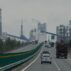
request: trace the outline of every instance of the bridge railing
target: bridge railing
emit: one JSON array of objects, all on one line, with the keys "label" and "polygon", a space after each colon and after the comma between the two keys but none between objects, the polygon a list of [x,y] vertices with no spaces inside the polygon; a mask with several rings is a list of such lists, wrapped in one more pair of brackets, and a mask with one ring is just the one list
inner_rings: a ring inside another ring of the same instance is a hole
[{"label": "bridge railing", "polygon": [[40,49],[43,44],[42,43],[40,44],[35,48],[29,51],[20,53],[18,53],[14,54],[16,53],[11,54],[13,53],[9,54],[1,55],[0,58],[0,71],[3,71],[13,67],[19,64],[24,63],[30,59],[34,56],[35,56],[37,51]]}]

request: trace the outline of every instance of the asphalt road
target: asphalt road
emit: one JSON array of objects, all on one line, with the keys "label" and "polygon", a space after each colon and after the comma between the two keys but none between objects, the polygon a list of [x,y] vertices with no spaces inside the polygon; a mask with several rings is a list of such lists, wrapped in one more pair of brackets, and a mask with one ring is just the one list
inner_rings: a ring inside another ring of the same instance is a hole
[{"label": "asphalt road", "polygon": [[28,51],[33,49],[38,45],[34,44],[29,44],[29,45],[21,47],[17,49],[11,51],[5,52],[8,53],[15,53]]},{"label": "asphalt road", "polygon": [[55,48],[44,48],[43,46],[42,51],[40,52],[45,51],[43,50],[47,50],[51,53],[52,59],[52,64],[41,64],[41,60],[40,55],[41,53],[38,55],[35,60],[34,60],[24,69],[23,67],[22,71],[71,71],[71,60],[69,56],[68,59],[56,59],[55,54]]}]

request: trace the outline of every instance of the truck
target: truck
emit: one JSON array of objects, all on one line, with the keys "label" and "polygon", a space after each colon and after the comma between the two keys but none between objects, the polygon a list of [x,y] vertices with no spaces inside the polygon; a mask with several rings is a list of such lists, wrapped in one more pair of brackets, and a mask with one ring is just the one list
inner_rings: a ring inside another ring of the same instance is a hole
[{"label": "truck", "polygon": [[68,51],[68,49],[65,43],[61,40],[61,42],[57,42],[56,45],[56,58],[63,58],[67,59]]}]

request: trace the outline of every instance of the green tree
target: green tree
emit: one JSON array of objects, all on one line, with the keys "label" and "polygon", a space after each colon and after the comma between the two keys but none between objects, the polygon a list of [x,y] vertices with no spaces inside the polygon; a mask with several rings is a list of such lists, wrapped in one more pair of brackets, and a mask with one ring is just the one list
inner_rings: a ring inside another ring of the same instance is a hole
[{"label": "green tree", "polygon": [[3,46],[3,42],[1,38],[0,40],[0,53],[3,53],[3,48],[4,50]]}]

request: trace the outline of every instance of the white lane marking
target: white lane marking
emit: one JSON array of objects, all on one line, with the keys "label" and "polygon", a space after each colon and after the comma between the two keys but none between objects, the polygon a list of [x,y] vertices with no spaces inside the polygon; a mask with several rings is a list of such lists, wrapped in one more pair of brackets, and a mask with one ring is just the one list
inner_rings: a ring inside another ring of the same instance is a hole
[{"label": "white lane marking", "polygon": [[34,59],[36,60],[34,60],[27,66],[23,69],[21,70],[24,71],[29,68],[32,64],[36,62],[40,55],[41,51],[40,52],[36,58]]},{"label": "white lane marking", "polygon": [[61,71],[60,67],[59,67],[55,61],[53,61],[53,62],[57,68],[59,70],[57,71]]}]

